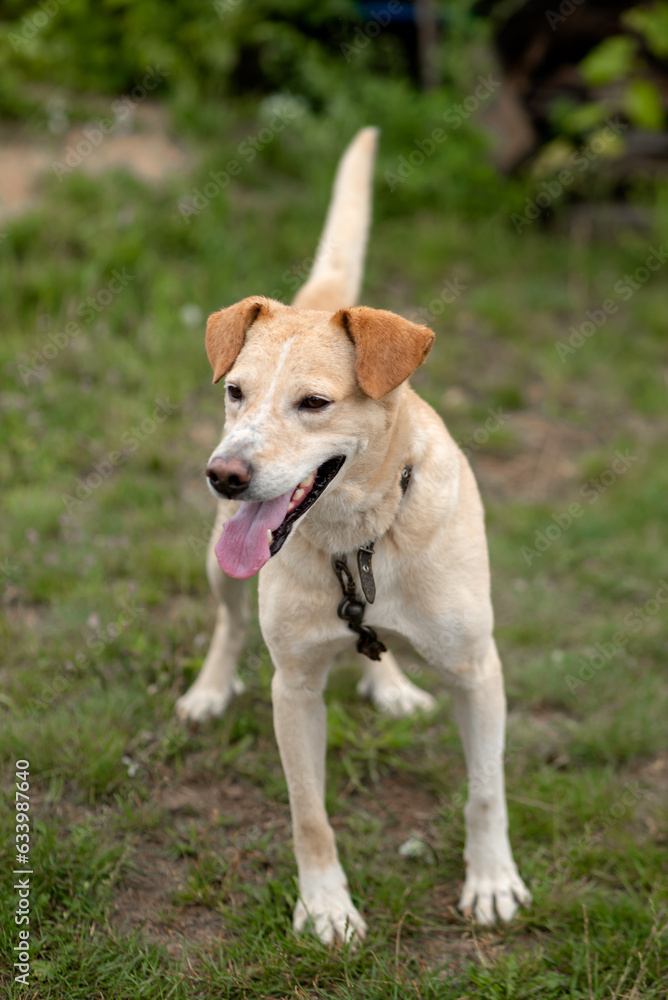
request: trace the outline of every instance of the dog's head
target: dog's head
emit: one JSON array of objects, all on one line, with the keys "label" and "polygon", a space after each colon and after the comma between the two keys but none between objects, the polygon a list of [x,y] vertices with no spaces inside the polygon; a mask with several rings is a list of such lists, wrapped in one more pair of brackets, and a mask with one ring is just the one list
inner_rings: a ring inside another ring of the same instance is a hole
[{"label": "dog's head", "polygon": [[223,439],[212,454],[206,471],[213,494],[244,501],[235,517],[227,524],[216,551],[220,564],[230,576],[251,577],[282,545],[295,522],[313,505],[341,470],[388,430],[388,406],[397,390],[426,357],[434,340],[432,331],[389,312],[365,307],[351,307],[332,314],[289,307],[270,299],[253,296],[209,316],[205,343],[216,383],[225,377],[226,417]]}]

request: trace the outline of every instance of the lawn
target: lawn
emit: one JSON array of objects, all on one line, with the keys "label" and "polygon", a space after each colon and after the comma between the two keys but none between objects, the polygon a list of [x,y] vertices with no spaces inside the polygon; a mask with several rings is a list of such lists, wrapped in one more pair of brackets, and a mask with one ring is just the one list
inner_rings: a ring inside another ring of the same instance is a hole
[{"label": "lawn", "polygon": [[[625,227],[592,206],[518,228],[511,221],[530,193],[476,166],[466,181],[456,140],[393,191],[385,176],[429,129],[422,119],[396,128],[379,94],[357,113],[326,122],[305,119],[275,135],[194,213],[182,211],[264,126],[262,116],[244,106],[203,110],[196,129],[176,116],[174,129],[192,154],[193,169],[152,185],[123,171],[46,177],[39,204],[5,226],[0,246],[3,519],[0,524],[3,646],[0,743],[4,794],[13,801],[15,762],[29,760],[32,971],[28,988],[14,982],[11,966],[18,939],[14,808],[0,815],[2,991],[7,998],[373,998],[659,998],[668,995],[666,884],[667,701],[666,432],[666,205],[662,193],[646,192],[641,225]],[[296,889],[285,784],[272,731],[269,688],[272,669],[256,621],[240,668],[247,687],[223,719],[191,732],[177,724],[172,708],[200,667],[215,615],[202,562],[213,510],[202,472],[222,423],[222,388],[212,386],[202,337],[207,312],[258,291],[289,301],[308,269],[324,215],[336,157],[360,123],[383,127],[364,303],[430,320],[437,343],[413,385],[441,413],[478,474],[487,511],[499,648],[504,662],[509,710],[506,763],[512,845],[534,903],[507,928],[476,930],[455,909],[462,878],[464,766],[447,693],[409,652],[403,661],[413,680],[440,695],[437,715],[416,721],[386,720],[355,697],[356,669],[344,662],[328,689],[328,804],[355,900],[371,927],[362,947],[331,950],[290,930]],[[414,857],[399,851],[412,837]]]}]

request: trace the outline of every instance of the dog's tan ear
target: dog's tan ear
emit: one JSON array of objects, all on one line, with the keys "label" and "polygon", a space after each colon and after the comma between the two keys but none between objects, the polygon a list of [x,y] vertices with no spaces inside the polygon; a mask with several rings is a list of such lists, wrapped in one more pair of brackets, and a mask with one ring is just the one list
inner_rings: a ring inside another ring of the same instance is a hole
[{"label": "dog's tan ear", "polygon": [[216,383],[230,370],[243,346],[245,335],[260,313],[269,313],[269,300],[259,296],[253,296],[211,314],[207,322],[205,342],[208,356],[214,374],[212,382]]},{"label": "dog's tan ear", "polygon": [[341,310],[334,315],[333,320],[341,324],[354,344],[356,351],[356,369],[359,385],[366,394],[377,401],[407,379],[418,366],[423,363],[434,341],[434,334],[428,327],[413,323],[391,312],[367,307],[353,307]]}]

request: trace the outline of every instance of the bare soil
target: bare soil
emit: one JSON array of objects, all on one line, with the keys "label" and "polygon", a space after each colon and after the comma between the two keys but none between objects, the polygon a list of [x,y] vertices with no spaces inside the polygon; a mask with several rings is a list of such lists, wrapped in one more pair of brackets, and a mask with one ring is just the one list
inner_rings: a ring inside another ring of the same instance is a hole
[{"label": "bare soil", "polygon": [[48,140],[43,134],[36,138],[23,134],[4,135],[0,150],[0,224],[6,219],[26,211],[39,202],[40,178],[51,173],[62,177],[62,167],[95,175],[112,168],[124,168],[149,181],[160,181],[172,172],[187,170],[191,165],[192,159],[183,147],[170,135],[164,110],[156,103],[147,102],[136,107],[93,147],[84,134],[86,129],[95,130],[101,119],[110,117],[108,109],[88,124],[70,127]]}]

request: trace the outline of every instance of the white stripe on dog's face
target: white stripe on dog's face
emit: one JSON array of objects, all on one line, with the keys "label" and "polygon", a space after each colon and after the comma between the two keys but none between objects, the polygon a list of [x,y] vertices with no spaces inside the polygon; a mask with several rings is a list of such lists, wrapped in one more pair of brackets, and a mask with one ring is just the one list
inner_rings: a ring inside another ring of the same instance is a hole
[{"label": "white stripe on dog's face", "polygon": [[[366,447],[371,434],[384,432],[383,407],[366,397],[358,387],[355,372],[355,349],[343,330],[332,325],[330,313],[291,310],[266,319],[260,316],[248,332],[245,343],[226,379],[226,420],[223,438],[209,458],[239,458],[252,466],[252,480],[243,500],[256,501],[273,499],[291,489],[330,458],[343,454],[349,460]],[[309,395],[331,400],[323,409],[304,409],[299,406]],[[242,392],[242,399],[231,399],[227,388],[230,384]]]},{"label": "white stripe on dog's face", "polygon": [[282,346],[273,371],[273,376],[265,392],[257,395],[246,409],[245,417],[241,417],[241,406],[230,399],[227,393],[227,384],[236,385],[236,378],[231,374],[226,381],[226,431],[224,439],[214,452],[211,457],[239,457],[250,460],[247,456],[261,447],[266,422],[271,424],[272,410],[282,379],[285,375],[284,368],[289,359],[290,348],[295,338],[291,337]]},{"label": "white stripe on dog's face", "polygon": [[280,388],[281,382],[289,373],[288,365],[290,352],[291,348],[295,341],[295,337],[291,337],[282,345],[272,380],[267,389],[266,393],[262,398],[259,406],[255,414],[255,421],[260,424],[271,414],[275,399]]}]

